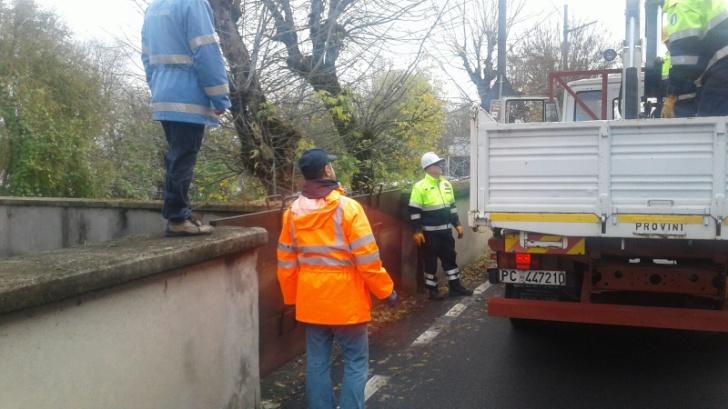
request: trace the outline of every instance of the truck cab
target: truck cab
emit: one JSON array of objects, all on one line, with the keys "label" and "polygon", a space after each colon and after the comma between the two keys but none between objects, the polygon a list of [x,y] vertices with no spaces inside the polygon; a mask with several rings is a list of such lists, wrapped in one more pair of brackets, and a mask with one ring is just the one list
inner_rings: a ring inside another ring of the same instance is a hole
[{"label": "truck cab", "polygon": [[[598,78],[588,78],[574,81],[568,83],[569,87],[579,99],[595,114],[599,116],[602,109],[602,96],[603,90],[602,79]],[[607,108],[606,112],[608,120],[617,119],[622,119],[620,105],[621,101],[620,96],[621,76],[617,74],[608,75],[607,86]],[[562,106],[562,112],[565,114],[560,118],[560,122],[577,122],[594,120],[585,109],[576,102],[576,98],[565,90]]]},{"label": "truck cab", "polygon": [[[601,112],[603,85],[601,78],[587,78],[568,82],[569,91],[564,90],[560,111],[556,101],[546,96],[530,96],[508,97],[491,101],[490,110],[490,116],[493,121],[502,124],[552,122],[577,122],[595,120],[589,112],[590,110],[598,119]],[[608,76],[607,85],[607,102],[606,119],[622,119],[620,105],[621,101],[620,94],[621,79],[619,74],[614,74]],[[577,103],[577,98],[581,103]],[[589,110],[585,109],[584,104]]]},{"label": "truck cab", "polygon": [[559,122],[559,114],[555,103],[551,102],[549,98],[544,96],[530,96],[528,97],[507,97],[497,100],[491,101],[489,113],[490,113],[490,119],[494,122],[506,124],[519,123]]}]

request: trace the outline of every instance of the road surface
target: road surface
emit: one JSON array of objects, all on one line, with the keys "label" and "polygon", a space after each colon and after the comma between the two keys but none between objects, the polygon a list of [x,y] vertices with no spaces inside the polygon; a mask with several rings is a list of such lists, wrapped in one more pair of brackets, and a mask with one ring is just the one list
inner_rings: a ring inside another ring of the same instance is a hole
[{"label": "road surface", "polygon": [[[578,325],[552,324],[514,328],[507,319],[487,317],[486,299],[502,294],[502,287],[483,285],[479,289],[483,293],[467,298],[454,298],[441,302],[428,303],[418,312],[381,330],[370,338],[370,378],[367,389],[367,409],[406,408],[431,409],[606,408],[728,408],[728,335],[659,330]],[[303,357],[263,380],[264,408],[304,409]],[[341,379],[341,364],[338,358],[333,368],[335,383]]]}]

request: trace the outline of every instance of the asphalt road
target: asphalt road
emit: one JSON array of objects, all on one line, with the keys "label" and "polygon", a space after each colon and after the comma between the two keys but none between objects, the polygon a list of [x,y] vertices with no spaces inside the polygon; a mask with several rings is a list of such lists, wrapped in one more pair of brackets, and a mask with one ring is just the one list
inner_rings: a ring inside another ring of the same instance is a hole
[{"label": "asphalt road", "polygon": [[[399,408],[446,409],[489,408],[507,409],[526,408],[661,408],[728,408],[728,335],[718,334],[594,326],[544,324],[515,329],[507,319],[488,318],[485,299],[502,292],[502,287],[492,287],[484,293],[470,298],[456,298],[429,304],[416,314],[383,329],[370,340],[370,376],[376,378],[379,388],[367,399],[367,409]],[[288,409],[305,408],[301,359],[263,381],[263,399],[278,401],[273,407]],[[334,371],[335,380],[340,380],[340,362],[336,363]],[[413,345],[418,338],[426,342]]]}]

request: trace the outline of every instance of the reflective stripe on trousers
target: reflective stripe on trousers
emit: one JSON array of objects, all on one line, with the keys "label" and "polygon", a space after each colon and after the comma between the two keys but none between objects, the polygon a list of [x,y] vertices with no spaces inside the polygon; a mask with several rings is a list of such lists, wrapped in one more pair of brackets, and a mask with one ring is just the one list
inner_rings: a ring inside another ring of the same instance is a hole
[{"label": "reflective stripe on trousers", "polygon": [[424,226],[421,228],[425,231],[436,231],[452,229],[453,225],[449,223],[449,224],[433,226]]}]

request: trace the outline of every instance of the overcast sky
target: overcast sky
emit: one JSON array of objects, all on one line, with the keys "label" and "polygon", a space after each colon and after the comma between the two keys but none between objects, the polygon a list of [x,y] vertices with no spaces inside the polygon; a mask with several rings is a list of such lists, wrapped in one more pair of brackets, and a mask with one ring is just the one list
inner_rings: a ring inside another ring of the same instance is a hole
[{"label": "overcast sky", "polygon": [[[93,37],[110,38],[122,34],[128,36],[138,35],[141,25],[142,16],[132,0],[36,0],[42,7],[54,10],[61,15],[77,35],[81,37]],[[537,18],[546,16],[550,14],[554,18],[562,19],[564,3],[568,5],[570,18],[585,20],[598,20],[610,28],[613,34],[621,37],[624,25],[624,2],[619,0],[606,1],[584,0],[527,0],[527,10]]]},{"label": "overcast sky", "polygon": [[[53,10],[62,17],[78,39],[82,40],[93,39],[110,42],[120,39],[138,44],[143,16],[133,0],[35,0],[43,8]],[[526,0],[526,15],[533,24],[548,22],[555,23],[563,19],[563,8],[565,4],[569,6],[569,19],[588,22],[597,20],[608,32],[608,36],[615,41],[621,41],[624,33],[624,9],[625,1],[621,0],[604,1],[588,0]],[[474,94],[474,86],[468,83],[467,77],[462,73],[449,76],[467,88],[470,95]]]}]

